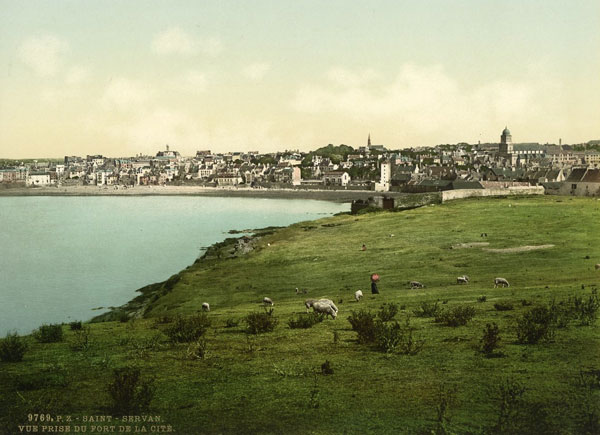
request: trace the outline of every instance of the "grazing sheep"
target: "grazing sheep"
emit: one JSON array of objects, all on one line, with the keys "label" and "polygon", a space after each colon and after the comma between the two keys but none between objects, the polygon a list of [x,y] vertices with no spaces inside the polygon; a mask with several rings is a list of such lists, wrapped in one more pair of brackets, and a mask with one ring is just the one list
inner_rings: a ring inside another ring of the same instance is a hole
[{"label": "grazing sheep", "polygon": [[298,294],[300,293],[300,291],[296,286],[295,291],[295,293]]},{"label": "grazing sheep", "polygon": [[363,294],[361,290],[357,290],[355,293],[355,298],[357,302],[360,301],[360,300],[363,296]]},{"label": "grazing sheep", "polygon": [[419,288],[423,288],[425,287],[424,284],[421,283],[416,281],[411,281],[410,284],[410,288],[413,289]]},{"label": "grazing sheep", "polygon": [[457,277],[457,284],[468,284],[469,282],[469,277],[465,275]]},{"label": "grazing sheep", "polygon": [[273,301],[269,298],[268,297],[264,297],[263,299],[263,303],[264,305],[268,305],[272,306],[274,305]]},{"label": "grazing sheep", "polygon": [[336,313],[337,315],[338,309],[337,307],[332,300],[328,299],[320,299],[316,302],[319,302],[329,304]]},{"label": "grazing sheep", "polygon": [[495,288],[499,286],[506,287],[510,287],[510,286],[507,280],[503,278],[495,278],[494,282],[495,282],[494,288],[495,286]]},{"label": "grazing sheep", "polygon": [[309,299],[305,300],[304,304],[306,307],[307,312],[308,314],[309,310],[313,305],[316,301],[315,299]]},{"label": "grazing sheep", "polygon": [[210,307],[209,303],[205,302],[203,303],[202,304],[202,310],[207,312],[210,311]]},{"label": "grazing sheep", "polygon": [[598,270],[600,269],[600,264],[595,264],[595,269]]},{"label": "grazing sheep", "polygon": [[316,301],[312,304],[313,310],[314,312],[332,316],[332,319],[336,319],[337,315],[337,310],[334,309],[333,306],[328,303],[324,302],[320,300],[321,301]]}]

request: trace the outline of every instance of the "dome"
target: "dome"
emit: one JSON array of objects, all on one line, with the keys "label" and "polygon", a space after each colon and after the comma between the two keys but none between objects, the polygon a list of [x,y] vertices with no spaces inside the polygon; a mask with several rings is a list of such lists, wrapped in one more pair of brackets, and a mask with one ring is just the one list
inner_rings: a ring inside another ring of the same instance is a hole
[{"label": "dome", "polygon": [[506,126],[502,133],[504,135],[509,135],[511,134],[507,127]]}]

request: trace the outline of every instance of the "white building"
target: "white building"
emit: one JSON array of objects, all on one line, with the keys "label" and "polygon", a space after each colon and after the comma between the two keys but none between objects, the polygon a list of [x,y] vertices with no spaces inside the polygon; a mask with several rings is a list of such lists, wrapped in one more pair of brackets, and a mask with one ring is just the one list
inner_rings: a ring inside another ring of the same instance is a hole
[{"label": "white building", "polygon": [[41,172],[32,172],[27,176],[26,183],[29,186],[43,186],[51,184],[50,175],[49,173]]}]

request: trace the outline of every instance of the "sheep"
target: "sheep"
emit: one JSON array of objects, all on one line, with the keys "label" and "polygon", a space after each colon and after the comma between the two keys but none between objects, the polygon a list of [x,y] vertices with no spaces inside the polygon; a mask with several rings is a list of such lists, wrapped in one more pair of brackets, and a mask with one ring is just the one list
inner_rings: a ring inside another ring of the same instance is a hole
[{"label": "sheep", "polygon": [[600,268],[600,262],[599,264],[595,264],[595,270],[599,270]]},{"label": "sheep", "polygon": [[337,307],[332,300],[328,299],[320,299],[316,302],[319,302],[329,304],[336,313],[337,315],[338,309]]},{"label": "sheep", "polygon": [[510,287],[510,286],[507,280],[503,278],[495,278],[494,282],[495,282],[494,288],[498,287],[500,285],[503,287]]},{"label": "sheep", "polygon": [[268,305],[272,306],[274,305],[273,301],[269,298],[268,297],[264,297],[263,299],[263,303],[264,305]]},{"label": "sheep", "polygon": [[306,308],[308,314],[310,308],[311,308],[316,301],[315,299],[309,299],[305,300],[304,304]]},{"label": "sheep", "polygon": [[295,288],[295,293],[298,294],[300,293],[300,289],[299,291],[298,287]]},{"label": "sheep", "polygon": [[425,287],[424,284],[421,283],[416,281],[410,281],[410,288],[412,289],[419,288],[423,288]]},{"label": "sheep", "polygon": [[205,302],[203,303],[202,304],[202,310],[207,312],[210,311],[210,307],[209,303]]},{"label": "sheep", "polygon": [[358,303],[363,296],[363,294],[361,290],[357,290],[355,293],[355,298]]},{"label": "sheep", "polygon": [[469,282],[469,277],[465,275],[457,277],[457,284],[468,284]]},{"label": "sheep", "polygon": [[337,315],[337,310],[334,309],[333,306],[325,302],[321,301],[316,301],[312,304],[313,310],[314,312],[322,314],[329,315],[333,318],[331,319],[336,319]]}]

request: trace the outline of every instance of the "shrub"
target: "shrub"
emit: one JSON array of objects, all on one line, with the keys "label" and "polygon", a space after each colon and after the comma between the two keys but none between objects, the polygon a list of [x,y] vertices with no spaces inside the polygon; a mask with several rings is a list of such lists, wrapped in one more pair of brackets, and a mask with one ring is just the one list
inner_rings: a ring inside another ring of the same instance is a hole
[{"label": "shrub", "polygon": [[375,328],[375,342],[378,349],[388,353],[394,352],[401,342],[403,337],[403,332],[397,320],[390,324],[387,324],[381,321],[377,321]]},{"label": "shrub", "polygon": [[487,298],[485,295],[483,295],[479,297],[478,296],[477,301],[481,303],[486,302]]},{"label": "shrub", "polygon": [[499,346],[499,342],[501,339],[499,335],[499,329],[497,323],[490,324],[486,324],[486,325],[482,339],[480,341],[482,350],[484,354],[489,357],[493,355],[495,349]]},{"label": "shrub", "polygon": [[598,296],[597,290],[593,290],[591,294],[586,301],[580,296],[576,296],[573,300],[573,309],[577,318],[580,320],[581,324],[586,325],[591,325],[596,322],[598,310],[600,309],[600,299]]},{"label": "shrub", "polygon": [[498,311],[506,311],[513,310],[514,308],[512,304],[508,302],[499,302],[494,304],[494,308]]},{"label": "shrub", "polygon": [[211,325],[211,322],[205,312],[188,317],[184,317],[179,314],[174,320],[172,325],[165,329],[165,334],[174,342],[190,342],[195,341],[201,337]]},{"label": "shrub", "polygon": [[352,327],[352,330],[356,331],[358,335],[358,342],[363,344],[367,343],[371,343],[375,341],[375,315],[368,311],[362,309],[358,312],[352,311],[348,319]]},{"label": "shrub", "polygon": [[0,341],[0,360],[7,362],[17,362],[22,361],[24,355],[27,350],[27,346],[24,342],[22,338],[16,333],[8,333],[4,339]]},{"label": "shrub", "polygon": [[321,366],[321,373],[324,375],[330,375],[334,373],[334,371],[332,367],[331,368],[331,364],[327,359]]},{"label": "shrub", "polygon": [[167,315],[163,315],[155,318],[154,324],[156,325],[167,324],[172,322],[173,320],[173,318]]},{"label": "shrub", "polygon": [[122,323],[126,323],[128,322],[130,318],[128,313],[126,312],[120,312],[118,315],[118,320]]},{"label": "shrub", "polygon": [[457,387],[450,388],[444,385],[440,385],[437,394],[437,401],[436,412],[437,416],[435,429],[431,432],[437,435],[444,435],[454,433],[448,429],[452,417],[448,414],[448,410],[456,401]]},{"label": "shrub", "polygon": [[521,301],[522,306],[531,306],[532,304],[532,302],[524,299],[522,300]]},{"label": "shrub", "polygon": [[272,309],[271,312],[256,312],[248,314],[244,319],[247,325],[247,332],[253,334],[257,334],[262,333],[269,332],[273,331],[278,321],[275,317],[272,316]]},{"label": "shrub", "polygon": [[398,305],[394,303],[388,303],[390,304],[383,303],[385,304],[382,304],[378,313],[377,316],[384,322],[393,320],[396,315],[398,312]]},{"label": "shrub", "polygon": [[438,302],[433,303],[429,302],[421,302],[420,307],[412,312],[418,317],[435,317],[439,313],[440,309]]},{"label": "shrub", "polygon": [[554,324],[553,313],[547,307],[541,306],[539,307],[535,307],[523,314],[521,318],[517,319],[517,328],[516,326],[517,340],[521,343],[534,344],[543,339],[549,339],[553,337],[554,333]]},{"label": "shrub", "polygon": [[63,340],[63,330],[61,324],[52,324],[48,325],[42,325],[32,334],[37,341],[44,343],[48,343],[59,342]]},{"label": "shrub", "polygon": [[230,328],[237,327],[239,324],[239,319],[229,318],[226,320],[226,324],[225,326],[226,328]]},{"label": "shrub", "polygon": [[112,399],[112,410],[116,413],[126,413],[147,410],[155,392],[152,380],[144,381],[141,379],[140,370],[132,367],[116,368],[113,373],[113,380],[107,388]]},{"label": "shrub", "polygon": [[69,322],[70,330],[74,331],[83,329],[82,328],[82,322],[80,321]]},{"label": "shrub", "polygon": [[499,392],[499,413],[498,420],[494,429],[494,433],[519,433],[517,420],[517,416],[522,400],[522,396],[526,390],[519,382],[509,379],[508,379],[501,383],[498,388]]},{"label": "shrub", "polygon": [[186,350],[186,357],[189,359],[204,359],[207,353],[207,343],[205,339],[201,339],[189,345]]},{"label": "shrub", "polygon": [[71,344],[71,348],[74,350],[78,350],[85,351],[89,349],[91,345],[90,335],[91,327],[87,326],[80,329],[75,330],[74,340]]},{"label": "shrub", "polygon": [[435,317],[435,322],[439,323],[443,323],[450,327],[462,326],[466,325],[475,315],[475,311],[474,307],[470,306],[457,306],[452,308],[443,310],[438,313]]},{"label": "shrub", "polygon": [[314,312],[309,314],[301,314],[296,318],[291,318],[288,322],[288,326],[292,329],[306,329],[311,327],[317,323],[322,322],[325,317],[323,314]]}]

